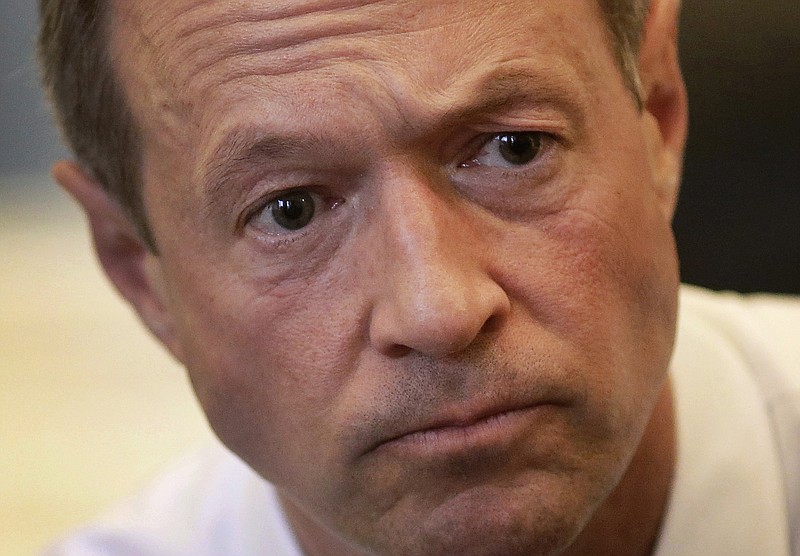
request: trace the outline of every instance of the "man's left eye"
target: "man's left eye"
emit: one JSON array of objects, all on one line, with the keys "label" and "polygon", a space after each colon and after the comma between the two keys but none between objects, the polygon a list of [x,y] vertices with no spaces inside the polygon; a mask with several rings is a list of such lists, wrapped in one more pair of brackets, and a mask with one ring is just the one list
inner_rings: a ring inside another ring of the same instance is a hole
[{"label": "man's left eye", "polygon": [[316,210],[316,204],[314,198],[309,194],[305,192],[291,192],[275,199],[269,203],[266,208],[270,213],[271,217],[278,226],[288,231],[294,231],[303,228],[309,224],[313,218]]},{"label": "man's left eye", "polygon": [[321,200],[318,195],[305,190],[291,190],[278,195],[247,217],[247,222],[256,229],[270,235],[283,235],[298,231],[310,225],[317,215],[321,206]]},{"label": "man's left eye", "polygon": [[524,166],[535,160],[544,148],[544,135],[539,132],[502,132],[491,137],[482,147],[480,151],[465,164],[466,166],[473,165],[508,168]]}]

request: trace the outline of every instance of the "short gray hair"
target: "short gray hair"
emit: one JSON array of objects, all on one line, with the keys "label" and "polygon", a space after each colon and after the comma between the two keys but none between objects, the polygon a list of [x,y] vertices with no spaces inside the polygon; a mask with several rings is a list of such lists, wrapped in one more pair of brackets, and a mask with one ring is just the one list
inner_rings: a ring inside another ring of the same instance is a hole
[{"label": "short gray hair", "polygon": [[616,58],[627,86],[634,95],[641,108],[642,100],[642,92],[637,59],[641,44],[644,26],[648,11],[649,0],[599,0],[607,25],[608,29],[612,36],[612,44]]}]

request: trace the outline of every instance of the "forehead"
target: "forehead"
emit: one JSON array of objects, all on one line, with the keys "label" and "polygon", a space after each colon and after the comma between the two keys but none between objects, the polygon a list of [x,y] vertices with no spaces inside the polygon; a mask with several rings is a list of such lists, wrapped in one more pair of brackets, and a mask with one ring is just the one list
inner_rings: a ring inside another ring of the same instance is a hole
[{"label": "forehead", "polygon": [[573,97],[582,93],[575,83],[588,82],[595,69],[584,53],[610,50],[600,8],[594,0],[438,0],[434,2],[410,0],[219,0],[215,1],[181,0],[117,0],[112,3],[112,47],[126,92],[145,132],[157,130],[169,134],[173,143],[185,139],[188,125],[201,134],[236,119],[235,108],[247,107],[250,119],[256,110],[269,125],[303,124],[305,120],[295,116],[313,112],[319,116],[311,125],[320,127],[322,117],[346,119],[351,122],[374,115],[386,125],[393,121],[408,125],[412,114],[442,113],[478,90],[489,72],[504,68],[540,90],[572,88]]}]

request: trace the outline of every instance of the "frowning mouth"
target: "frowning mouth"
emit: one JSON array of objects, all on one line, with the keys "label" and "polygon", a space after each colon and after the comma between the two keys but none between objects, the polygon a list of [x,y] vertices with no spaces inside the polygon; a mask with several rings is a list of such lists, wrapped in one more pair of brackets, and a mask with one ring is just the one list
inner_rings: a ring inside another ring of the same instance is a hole
[{"label": "frowning mouth", "polygon": [[415,457],[446,456],[464,454],[475,451],[501,449],[522,439],[533,430],[537,423],[548,417],[556,408],[556,404],[537,404],[512,409],[491,411],[469,418],[444,419],[417,429],[411,430],[384,440],[374,447],[373,452],[382,452],[389,451]]}]

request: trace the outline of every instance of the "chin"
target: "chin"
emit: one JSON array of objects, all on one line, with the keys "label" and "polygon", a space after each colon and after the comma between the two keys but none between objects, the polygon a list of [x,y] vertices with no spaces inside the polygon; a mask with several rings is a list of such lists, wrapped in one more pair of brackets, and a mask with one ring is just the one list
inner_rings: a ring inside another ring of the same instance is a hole
[{"label": "chin", "polygon": [[587,522],[593,509],[568,495],[560,497],[556,505],[550,501],[556,498],[542,495],[542,486],[531,485],[518,487],[484,486],[460,493],[447,500],[428,513],[413,527],[396,522],[384,533],[382,541],[371,553],[398,556],[546,556],[561,554],[573,542]]}]

